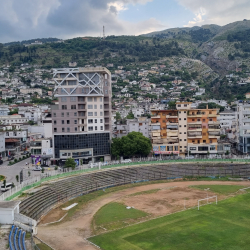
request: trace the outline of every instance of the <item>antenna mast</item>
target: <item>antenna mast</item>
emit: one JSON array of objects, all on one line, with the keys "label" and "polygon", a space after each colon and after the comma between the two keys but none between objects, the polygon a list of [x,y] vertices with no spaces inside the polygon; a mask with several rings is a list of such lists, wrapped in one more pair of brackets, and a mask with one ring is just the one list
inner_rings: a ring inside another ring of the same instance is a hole
[{"label": "antenna mast", "polygon": [[105,26],[103,26],[103,41],[105,38]]}]

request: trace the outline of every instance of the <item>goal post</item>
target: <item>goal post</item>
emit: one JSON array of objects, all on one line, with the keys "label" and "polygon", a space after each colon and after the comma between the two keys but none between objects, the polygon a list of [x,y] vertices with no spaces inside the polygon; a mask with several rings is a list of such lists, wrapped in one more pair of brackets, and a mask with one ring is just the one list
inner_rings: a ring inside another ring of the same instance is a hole
[{"label": "goal post", "polygon": [[208,197],[203,199],[198,200],[198,210],[199,210],[201,206],[204,206],[199,204],[201,203],[199,202],[203,201],[207,201],[207,205],[209,200],[210,199],[214,199],[215,197],[216,201],[216,206],[218,201],[217,198],[217,196],[210,196],[212,197]]}]

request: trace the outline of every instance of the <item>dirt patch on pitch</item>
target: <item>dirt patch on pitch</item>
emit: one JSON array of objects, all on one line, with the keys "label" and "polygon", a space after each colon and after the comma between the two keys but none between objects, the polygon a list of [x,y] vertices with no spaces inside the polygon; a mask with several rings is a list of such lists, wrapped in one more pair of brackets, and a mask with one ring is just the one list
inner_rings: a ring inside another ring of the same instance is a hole
[{"label": "dirt patch on pitch", "polygon": [[[149,194],[141,194],[130,196],[124,197],[116,201],[122,203],[126,205],[148,213],[155,217],[164,215],[182,210],[186,208],[197,206],[197,200],[216,195],[218,195],[218,200],[223,198],[226,196],[216,194],[212,192],[204,192],[204,191],[186,187],[173,187],[169,188],[164,188],[160,189],[156,192]],[[213,198],[209,201],[215,201]]]}]

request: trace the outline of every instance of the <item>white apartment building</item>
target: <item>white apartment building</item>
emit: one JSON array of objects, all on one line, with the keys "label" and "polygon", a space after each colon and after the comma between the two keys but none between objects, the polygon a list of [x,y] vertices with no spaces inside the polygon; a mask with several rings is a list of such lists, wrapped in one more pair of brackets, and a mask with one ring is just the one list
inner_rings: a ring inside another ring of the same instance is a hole
[{"label": "white apartment building", "polygon": [[29,119],[22,116],[22,115],[15,114],[13,115],[1,116],[1,120],[0,118],[2,124],[5,125],[19,124],[26,123],[30,120]]},{"label": "white apartment building", "polygon": [[149,138],[150,136],[150,119],[149,119],[145,117],[140,117],[138,118],[132,119],[128,119],[126,120],[126,124],[117,124],[116,128],[113,134],[113,137],[118,138],[120,138],[127,135],[131,132],[138,132],[142,133],[145,137]]},{"label": "white apartment building", "polygon": [[243,154],[250,154],[250,104],[248,103],[238,103],[237,106],[237,136],[238,150]]},{"label": "white apartment building", "polygon": [[[220,112],[218,117],[217,118],[218,121],[220,122],[221,134],[226,134],[228,130],[234,130],[235,133],[236,127],[236,112],[231,110],[226,110],[221,112]],[[231,139],[233,139],[232,137]]]},{"label": "white apartment building", "polygon": [[42,95],[42,89],[36,88],[29,88],[25,89],[20,89],[20,93],[27,94],[32,93],[33,95],[36,91],[38,94],[38,95]]}]

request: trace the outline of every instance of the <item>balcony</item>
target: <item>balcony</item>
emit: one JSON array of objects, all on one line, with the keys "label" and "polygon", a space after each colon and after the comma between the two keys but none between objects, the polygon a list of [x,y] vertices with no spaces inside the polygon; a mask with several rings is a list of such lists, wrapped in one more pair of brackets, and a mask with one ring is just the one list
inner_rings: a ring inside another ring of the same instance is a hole
[{"label": "balcony", "polygon": [[188,132],[188,138],[191,138],[189,139],[194,138],[202,138],[202,133],[200,132]]},{"label": "balcony", "polygon": [[159,116],[152,116],[151,119],[158,119],[162,118],[158,115]]},{"label": "balcony", "polygon": [[178,118],[178,114],[174,114],[170,115],[166,115],[166,118],[169,119],[174,118],[174,119]]},{"label": "balcony", "polygon": [[174,132],[176,131],[172,131],[168,130],[167,133],[167,137],[178,137],[178,131]]},{"label": "balcony", "polygon": [[189,113],[188,116],[187,114],[188,118],[193,118],[200,117],[198,118],[202,117],[202,113],[200,112],[196,112],[198,113],[191,112],[193,113]]},{"label": "balcony", "polygon": [[209,136],[209,139],[212,138],[210,139],[214,138],[219,139],[220,137],[220,132],[212,132],[210,131],[208,132]]},{"label": "balcony", "polygon": [[220,131],[220,126],[216,125],[209,125],[208,127],[208,131]]},{"label": "balcony", "polygon": [[167,130],[178,130],[178,125],[167,125]]},{"label": "balcony", "polygon": [[208,117],[216,117],[220,115],[217,114],[208,114]]},{"label": "balcony", "polygon": [[201,133],[202,129],[202,126],[200,125],[194,125],[196,124],[190,125],[189,123],[188,130],[191,131],[197,131],[195,132],[200,131]]},{"label": "balcony", "polygon": [[208,121],[208,124],[211,125],[220,125],[220,122],[218,121]]}]

